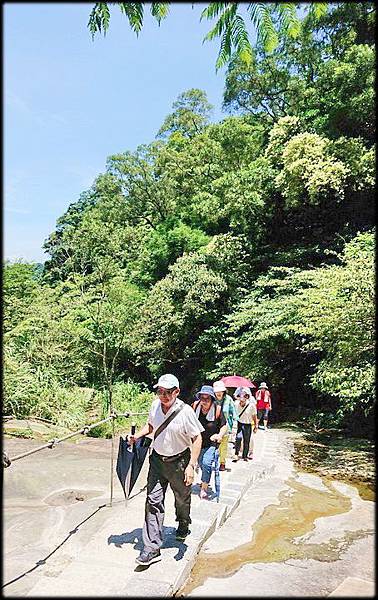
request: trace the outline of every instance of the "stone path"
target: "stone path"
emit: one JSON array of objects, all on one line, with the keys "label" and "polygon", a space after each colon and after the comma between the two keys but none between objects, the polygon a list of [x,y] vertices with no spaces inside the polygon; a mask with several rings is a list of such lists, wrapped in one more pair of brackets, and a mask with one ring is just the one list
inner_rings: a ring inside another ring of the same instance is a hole
[{"label": "stone path", "polygon": [[[80,471],[80,450],[75,446],[60,448],[42,457],[43,451],[34,455],[47,476],[43,481],[44,507],[37,490],[30,494],[31,476],[25,478],[25,472],[32,467],[30,458],[22,459],[7,469],[5,485],[12,491],[5,504],[13,519],[6,519],[5,546],[5,582],[17,580],[3,588],[4,595],[51,596],[145,596],[147,592],[153,596],[173,595],[181,586],[189,574],[198,552],[205,541],[236,509],[245,491],[262,479],[270,476],[274,467],[274,456],[266,461],[263,457],[274,449],[274,432],[261,432],[260,440],[255,449],[255,461],[230,463],[233,469],[221,473],[221,502],[199,500],[198,487],[193,485],[191,534],[184,543],[175,539],[174,497],[169,487],[166,498],[165,537],[161,561],[146,568],[136,565],[135,560],[141,548],[141,528],[144,520],[145,486],[147,470],[147,461],[131,497],[126,505],[119,483],[115,480],[115,493],[112,507],[104,506],[108,499],[106,477],[99,478],[99,470],[108,474],[109,465],[106,453],[93,451],[93,458],[86,449],[86,462]],[[53,480],[59,473],[61,494],[71,486],[82,494],[94,489],[94,481],[99,489],[97,497],[69,506],[46,506],[46,496],[49,500],[60,494],[51,492]],[[23,521],[22,501],[15,493],[21,489],[24,493],[25,512]],[[35,502],[34,525],[30,524],[31,501]],[[23,475],[28,483],[23,486]],[[59,548],[59,543],[65,539],[65,543]],[[37,528],[43,533],[39,538]]]},{"label": "stone path", "polygon": [[[199,551],[218,552],[249,540],[251,527],[267,505],[275,502],[287,479],[295,471],[290,458],[292,433],[273,429],[257,432],[254,462],[230,463],[231,470],[221,473],[221,498],[220,503],[201,501],[198,496],[198,486],[193,486],[191,533],[184,543],[175,539],[174,503],[171,489],[167,491],[162,560],[146,568],[136,565],[135,560],[141,550],[141,529],[144,519],[145,485],[147,470],[147,462],[126,506],[120,485],[116,480],[113,507],[108,506],[109,444],[99,451],[88,439],[77,445],[66,446],[49,453],[44,461],[39,453],[40,468],[45,476],[33,489],[30,460],[22,459],[5,471],[5,490],[4,582],[15,580],[3,589],[4,596],[53,597],[172,596],[182,587],[189,576]],[[243,596],[247,596],[282,595],[313,595],[315,588],[323,595],[345,595],[345,585],[352,585],[354,597],[362,589],[365,596],[371,596],[373,559],[371,538],[357,541],[352,547],[353,572],[347,562],[329,577],[328,563],[292,561],[287,564],[244,565],[236,575],[226,579],[209,579],[190,595],[197,596]],[[60,494],[66,493],[65,502],[72,501],[68,489],[76,491],[76,498],[83,494],[86,500],[63,506],[54,505]],[[345,582],[352,571],[359,579],[351,583]],[[360,507],[358,500],[354,497],[354,509],[357,516]],[[311,482],[312,475],[303,475],[304,481]],[[321,527],[316,532],[319,537],[325,534]],[[308,575],[317,572],[315,581]],[[362,518],[370,518],[369,510]]]}]

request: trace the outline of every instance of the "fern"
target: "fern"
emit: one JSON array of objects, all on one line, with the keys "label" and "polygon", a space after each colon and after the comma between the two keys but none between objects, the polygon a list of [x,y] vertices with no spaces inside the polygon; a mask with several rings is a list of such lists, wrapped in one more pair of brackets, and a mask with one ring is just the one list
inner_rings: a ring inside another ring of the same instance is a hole
[{"label": "fern", "polygon": [[[211,2],[209,6],[202,11],[200,19],[201,20],[204,18],[211,19],[219,15],[220,12],[224,12],[230,5],[230,3]],[[236,7],[237,9],[237,5],[236,3]]]},{"label": "fern", "polygon": [[213,29],[208,32],[205,37],[203,41],[208,41],[213,39],[222,35],[224,30],[229,27],[230,19],[230,12],[231,9],[230,8],[226,10],[216,23]]},{"label": "fern", "polygon": [[216,62],[216,70],[224,66],[229,60],[231,56],[232,52],[231,33],[230,29],[226,28],[221,39],[220,48]]},{"label": "fern", "polygon": [[[225,7],[223,13],[219,18],[213,29],[208,32],[203,41],[213,40],[216,37],[221,37],[221,42],[216,64],[216,70],[228,63],[231,58],[233,45],[235,45],[235,38],[233,38],[233,29],[238,3],[223,3],[222,6]],[[222,3],[217,3],[218,7]]]},{"label": "fern", "polygon": [[143,17],[144,7],[143,3],[118,3],[121,10],[127,17],[129,21],[130,26],[135,32],[138,35],[142,28],[143,24]]},{"label": "fern", "polygon": [[318,19],[323,16],[327,13],[329,3],[319,2],[312,2],[310,5],[309,10],[309,14],[310,14],[316,19]]},{"label": "fern", "polygon": [[155,17],[159,25],[160,25],[162,19],[166,18],[169,12],[169,3],[153,2],[150,7],[150,11],[153,17]]},{"label": "fern", "polygon": [[110,13],[107,3],[96,3],[93,8],[90,14],[89,20],[87,25],[91,33],[93,40],[95,33],[98,31],[100,34],[103,30],[105,36],[107,30],[109,26],[110,17]]},{"label": "fern", "polygon": [[[206,35],[203,41],[208,41],[220,37],[220,48],[216,63],[217,70],[231,60],[233,50],[235,55],[249,66],[253,53],[244,19],[237,13],[239,2],[212,2],[202,11],[200,19],[217,19],[216,23]],[[301,29],[301,22],[297,14],[297,5],[292,2],[278,2],[274,3],[255,2],[247,4],[247,9],[251,20],[257,32],[257,41],[262,44],[266,52],[271,52],[278,46],[279,40],[275,25],[272,17],[274,13],[278,15],[279,30],[291,37],[297,37]],[[105,34],[109,26],[110,16],[109,5],[117,5],[123,13],[127,16],[130,26],[138,35],[143,26],[144,10],[144,3],[109,3],[101,2],[95,4],[90,14],[88,25],[93,40],[96,31]],[[166,18],[169,12],[169,3],[161,2],[152,2],[150,6],[150,12],[160,25],[162,19]],[[328,3],[320,2],[309,2],[309,14],[316,19],[327,13]],[[196,6],[193,2],[192,7]]]},{"label": "fern", "polygon": [[282,27],[283,33],[295,38],[299,35],[301,28],[301,22],[297,15],[296,4],[289,2],[285,3],[278,3],[277,5],[280,21]]},{"label": "fern", "polygon": [[225,25],[223,20],[219,20],[215,25],[214,28],[209,31],[206,35],[203,40],[203,44],[206,41],[210,41],[214,39],[215,37],[219,37],[222,35]]},{"label": "fern", "polygon": [[268,5],[263,3],[250,3],[247,8],[250,14],[253,23],[257,31],[257,39],[262,42],[266,52],[271,52],[278,46],[278,36],[272,20],[271,13],[272,8]]},{"label": "fern", "polygon": [[234,20],[232,24],[232,41],[238,56],[248,67],[251,63],[253,54],[251,45],[249,40],[249,36],[247,31],[245,25],[244,19],[239,15],[235,15]]}]

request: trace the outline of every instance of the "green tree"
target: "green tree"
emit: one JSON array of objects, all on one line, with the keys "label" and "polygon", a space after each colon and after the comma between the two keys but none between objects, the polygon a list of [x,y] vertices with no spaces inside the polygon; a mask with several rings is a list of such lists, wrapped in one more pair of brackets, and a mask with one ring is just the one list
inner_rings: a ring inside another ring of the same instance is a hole
[{"label": "green tree", "polygon": [[292,403],[307,404],[318,410],[325,405],[339,423],[350,420],[352,414],[369,416],[375,403],[374,380],[375,323],[374,266],[374,234],[370,232],[358,235],[346,245],[344,250],[338,257],[338,264],[324,266],[310,270],[278,267],[274,268],[251,284],[249,292],[230,315],[226,317],[227,333],[217,366],[210,376],[216,376],[221,372],[241,371],[252,378],[268,378],[276,385],[284,385],[293,394]]},{"label": "green tree", "polygon": [[26,263],[22,261],[12,262],[6,260],[3,270],[3,316],[3,333],[12,329],[22,320],[38,294],[41,278],[39,270],[35,263]]},{"label": "green tree", "polygon": [[[205,18],[209,20],[216,19],[216,23],[205,37],[204,41],[220,37],[220,48],[216,64],[217,69],[223,66],[235,55],[248,65],[251,61],[253,53],[248,30],[247,31],[246,19],[251,21],[257,33],[257,38],[264,46],[267,51],[271,51],[279,44],[279,35],[298,36],[301,26],[301,20],[298,14],[297,7],[292,3],[249,3],[246,8],[246,17],[241,16],[239,9],[243,7],[238,3],[223,3],[215,2],[210,4],[201,12],[201,20]],[[109,27],[110,17],[109,5],[117,3],[107,3],[101,2],[94,5],[89,18],[88,27],[93,37],[98,32],[105,34]],[[144,15],[144,3],[118,3],[120,9],[128,19],[130,27],[137,35],[142,30]],[[151,3],[150,12],[160,25],[161,20],[167,17],[169,10],[169,3]],[[327,3],[310,2],[306,8],[314,20],[327,12]]]},{"label": "green tree", "polygon": [[122,272],[104,259],[98,259],[96,271],[87,276],[75,273],[72,277],[72,283],[67,285],[66,298],[74,308],[71,312],[71,335],[78,340],[78,345],[87,349],[87,354],[91,355],[91,366],[96,376],[96,383],[105,389],[107,394],[107,409],[112,407],[113,384],[117,376],[121,373],[132,372],[131,339],[137,321],[140,315],[139,311],[143,296],[139,290],[122,277]]},{"label": "green tree", "polygon": [[269,124],[284,116],[298,116],[310,131],[332,138],[342,135],[356,137],[362,136],[370,145],[374,142],[375,121],[374,98],[375,59],[374,36],[375,9],[372,3],[361,3],[340,3],[330,6],[328,13],[314,21],[310,15],[305,16],[299,35],[295,39],[284,36],[273,53],[267,53],[261,44],[257,45],[255,54],[249,66],[237,58],[231,61],[227,69],[224,97],[224,106],[227,110],[241,114],[260,114]]},{"label": "green tree", "polygon": [[209,103],[205,92],[198,89],[191,89],[179,95],[179,96],[172,106],[174,112],[166,117],[158,133],[158,137],[163,138],[174,132],[179,132],[184,136],[192,137],[202,131],[204,126],[208,124],[213,106]]},{"label": "green tree", "polygon": [[51,283],[56,282],[63,278],[68,273],[64,267],[67,260],[69,260],[72,254],[72,247],[68,241],[70,235],[79,225],[86,211],[95,205],[96,201],[95,185],[92,188],[82,193],[78,201],[70,204],[67,210],[57,221],[56,229],[43,244],[43,249],[52,257],[44,263],[43,273],[45,280]]},{"label": "green tree", "polygon": [[213,357],[211,344],[204,344],[205,332],[218,321],[227,304],[227,286],[222,277],[209,268],[205,257],[192,252],[181,257],[170,267],[168,275],[155,284],[151,289],[141,309],[141,317],[134,338],[134,350],[142,363],[146,363],[154,375],[163,370],[174,370],[182,374],[184,386],[197,381],[204,366]]},{"label": "green tree", "polygon": [[368,415],[372,412],[375,401],[375,262],[375,242],[373,233],[368,232],[358,235],[346,245],[341,257],[341,264],[314,271],[311,281],[311,287],[307,292],[299,314],[301,324],[299,328],[300,334],[305,336],[307,341],[303,351],[315,351],[321,353],[321,358],[311,379],[311,385],[317,390],[332,397],[338,401],[336,412],[340,419],[346,415]]}]

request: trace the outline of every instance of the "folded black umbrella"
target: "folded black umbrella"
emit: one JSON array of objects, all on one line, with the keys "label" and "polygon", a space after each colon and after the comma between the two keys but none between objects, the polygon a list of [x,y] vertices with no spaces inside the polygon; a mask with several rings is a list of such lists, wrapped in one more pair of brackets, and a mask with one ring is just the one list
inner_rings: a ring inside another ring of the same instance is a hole
[{"label": "folded black umbrella", "polygon": [[150,438],[143,437],[137,440],[135,444],[131,444],[124,438],[120,437],[119,448],[117,460],[116,471],[124,492],[126,500],[128,498],[137,480],[141,470],[151,442]]}]

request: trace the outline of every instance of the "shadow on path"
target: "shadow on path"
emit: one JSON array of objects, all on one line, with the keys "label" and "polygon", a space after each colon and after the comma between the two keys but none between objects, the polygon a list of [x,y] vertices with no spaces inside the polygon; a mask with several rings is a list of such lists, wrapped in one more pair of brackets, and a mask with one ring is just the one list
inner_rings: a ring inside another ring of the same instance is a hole
[{"label": "shadow on path", "polygon": [[[136,528],[131,531],[120,534],[111,534],[108,539],[108,545],[113,544],[120,549],[125,544],[133,544],[134,549],[140,551],[143,549],[142,534],[142,528]],[[182,559],[188,547],[185,543],[176,539],[176,527],[167,527],[163,526],[163,540],[162,549],[171,548],[177,548],[178,552],[172,557],[177,561]],[[142,569],[147,568],[142,566]]]}]

